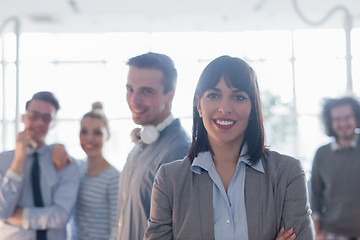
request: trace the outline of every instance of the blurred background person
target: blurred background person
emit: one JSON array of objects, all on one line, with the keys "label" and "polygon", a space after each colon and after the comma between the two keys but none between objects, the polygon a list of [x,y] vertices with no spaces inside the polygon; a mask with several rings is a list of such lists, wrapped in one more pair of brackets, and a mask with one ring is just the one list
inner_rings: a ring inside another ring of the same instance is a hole
[{"label": "blurred background person", "polygon": [[59,103],[53,93],[46,91],[42,91],[34,94],[30,100],[25,104],[26,113],[22,115],[22,119],[25,129],[17,135],[15,150],[0,153],[0,239],[7,240],[50,240],[66,240],[66,227],[76,200],[79,183],[78,166],[73,162],[69,162],[66,153],[56,155],[65,163],[60,170],[53,164],[52,157],[54,145],[47,145],[45,139],[48,134],[50,129],[54,126],[56,115],[60,107]]},{"label": "blurred background person", "polygon": [[81,180],[71,228],[72,228],[72,240],[90,240],[111,240],[116,239],[117,233],[117,204],[119,177],[120,172],[106,160],[103,155],[103,147],[110,136],[108,121],[102,110],[102,105],[99,101],[92,105],[92,110],[84,115],[81,121],[80,138],[80,144],[87,156],[86,161],[76,161],[79,163]]},{"label": "blurred background person", "polygon": [[189,138],[182,126],[179,119],[175,119],[171,112],[173,97],[174,98],[177,79],[177,71],[171,58],[166,55],[157,53],[150,52],[132,58],[128,60],[129,69],[126,87],[127,91],[127,102],[132,114],[133,120],[136,124],[141,125],[141,128],[135,128],[131,135],[135,144],[128,156],[127,160],[121,175],[119,193],[119,240],[142,240],[147,226],[147,222],[150,212],[150,202],[154,178],[157,171],[162,164],[182,158],[185,156],[190,144]]},{"label": "blurred background person", "polygon": [[360,144],[358,132],[360,127],[360,105],[359,101],[352,97],[335,98],[326,99],[323,106],[322,117],[325,127],[326,134],[334,139],[332,142],[320,147],[317,151],[314,157],[311,180],[311,207],[313,211],[312,217],[313,217],[317,240],[353,240],[360,239]]}]

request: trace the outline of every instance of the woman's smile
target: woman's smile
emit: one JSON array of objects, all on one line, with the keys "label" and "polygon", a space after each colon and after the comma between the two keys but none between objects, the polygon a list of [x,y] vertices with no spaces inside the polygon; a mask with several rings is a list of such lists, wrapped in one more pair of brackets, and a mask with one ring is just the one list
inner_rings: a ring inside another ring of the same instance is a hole
[{"label": "woman's smile", "polygon": [[214,122],[217,127],[223,130],[226,130],[231,128],[235,125],[236,121],[225,119],[215,119]]}]

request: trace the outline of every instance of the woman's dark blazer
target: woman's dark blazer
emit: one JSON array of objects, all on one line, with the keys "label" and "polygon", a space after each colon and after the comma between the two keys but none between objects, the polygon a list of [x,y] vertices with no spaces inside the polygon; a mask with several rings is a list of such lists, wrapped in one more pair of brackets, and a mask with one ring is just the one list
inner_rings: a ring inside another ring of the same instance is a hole
[{"label": "woman's dark blazer", "polygon": [[[298,240],[310,240],[315,239],[307,195],[306,179],[300,161],[288,156],[267,150],[261,160],[264,168],[264,174],[250,167],[246,168],[245,191],[245,198],[248,228],[249,240],[274,240],[283,225],[287,229],[293,228]],[[159,170],[155,179],[152,194],[149,223],[144,239],[148,240],[152,239],[156,240],[177,239],[189,240],[196,239],[210,240],[214,238],[213,207],[213,182],[206,171],[202,171],[201,175],[193,173],[191,169],[191,160],[186,157],[184,159],[163,165]]]}]

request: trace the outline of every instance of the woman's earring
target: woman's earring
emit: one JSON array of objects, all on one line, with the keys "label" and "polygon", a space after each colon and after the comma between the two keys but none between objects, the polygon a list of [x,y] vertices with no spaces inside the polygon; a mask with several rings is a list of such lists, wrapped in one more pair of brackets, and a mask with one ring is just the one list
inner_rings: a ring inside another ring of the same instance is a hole
[{"label": "woman's earring", "polygon": [[201,119],[202,117],[202,111],[199,111],[199,115]]}]

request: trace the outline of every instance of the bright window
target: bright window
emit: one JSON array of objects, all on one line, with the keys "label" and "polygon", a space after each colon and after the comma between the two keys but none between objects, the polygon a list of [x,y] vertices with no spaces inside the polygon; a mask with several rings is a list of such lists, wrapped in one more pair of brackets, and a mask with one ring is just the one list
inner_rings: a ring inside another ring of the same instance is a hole
[{"label": "bright window", "polygon": [[[121,170],[126,161],[126,157],[132,146],[129,136],[131,131],[136,125],[132,122],[131,115],[126,102],[125,89],[127,69],[126,62],[129,58],[149,51],[165,53],[173,59],[178,70],[178,80],[177,89],[173,104],[173,112],[176,117],[180,117],[183,125],[191,136],[193,94],[199,75],[208,62],[221,55],[237,56],[248,62],[256,71],[262,98],[265,117],[266,143],[274,150],[291,155],[302,160],[306,171],[310,171],[314,152],[321,145],[329,141],[323,132],[323,127],[318,118],[323,97],[338,97],[346,92],[346,72],[344,31],[336,29],[316,30],[298,30],[293,32],[285,30],[267,31],[221,32],[104,33],[81,34],[65,33],[25,33],[21,34],[20,67],[20,113],[24,113],[24,105],[34,92],[45,90],[54,92],[59,99],[61,105],[56,126],[49,134],[48,143],[60,142],[65,144],[70,154],[77,158],[85,157],[78,140],[80,120],[83,114],[90,110],[92,102],[101,101],[104,105],[104,110],[110,121],[111,137],[104,150],[105,157],[114,165]],[[14,149],[15,137],[15,92],[14,35],[8,34],[1,41],[7,42],[5,50],[8,63],[4,69],[0,66],[1,78],[0,90],[5,93],[6,110],[0,107],[0,131],[2,140],[7,142],[0,146],[1,150]],[[360,96],[360,68],[356,67],[360,62],[360,29],[354,29],[352,37],[354,93]],[[2,78],[4,70],[6,80]]]}]

